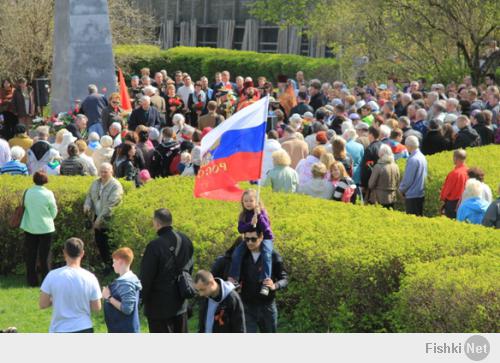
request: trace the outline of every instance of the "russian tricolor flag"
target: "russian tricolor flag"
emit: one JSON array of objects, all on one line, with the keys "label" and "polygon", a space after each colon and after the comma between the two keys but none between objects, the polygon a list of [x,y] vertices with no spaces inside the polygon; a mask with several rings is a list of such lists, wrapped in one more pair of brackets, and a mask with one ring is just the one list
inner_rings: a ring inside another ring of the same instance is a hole
[{"label": "russian tricolor flag", "polygon": [[238,112],[215,128],[204,137],[201,143],[202,164],[195,181],[194,195],[198,198],[203,198],[225,200],[240,200],[243,191],[237,187],[237,183],[243,181],[257,180],[261,178],[262,162],[266,131],[266,124],[268,113],[269,98],[265,97]]}]

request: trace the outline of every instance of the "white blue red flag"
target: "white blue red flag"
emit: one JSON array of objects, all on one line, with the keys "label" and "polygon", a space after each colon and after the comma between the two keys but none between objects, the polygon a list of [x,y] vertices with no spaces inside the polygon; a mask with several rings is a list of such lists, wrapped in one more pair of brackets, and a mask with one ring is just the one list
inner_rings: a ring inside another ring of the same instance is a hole
[{"label": "white blue red flag", "polygon": [[237,183],[243,181],[257,180],[261,178],[262,162],[266,131],[266,124],[268,113],[269,98],[265,97],[236,113],[207,134],[201,142],[201,151],[202,163],[195,181],[194,196],[200,198],[227,200],[240,200],[243,191],[238,188]]}]

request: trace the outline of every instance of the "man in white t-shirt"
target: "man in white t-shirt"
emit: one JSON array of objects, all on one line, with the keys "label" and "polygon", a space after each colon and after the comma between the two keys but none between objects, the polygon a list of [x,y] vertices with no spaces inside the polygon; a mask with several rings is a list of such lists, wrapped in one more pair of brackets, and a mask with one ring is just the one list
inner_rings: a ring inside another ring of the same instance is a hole
[{"label": "man in white t-shirt", "polygon": [[93,333],[93,325],[91,317],[91,312],[97,312],[101,310],[101,291],[97,278],[90,272],[84,269],[80,266],[84,253],[84,245],[83,241],[77,238],[70,238],[65,242],[63,251],[67,266],[50,271],[42,283],[39,304],[40,308],[43,309],[53,306],[53,311],[52,318],[49,330],[50,333]]}]

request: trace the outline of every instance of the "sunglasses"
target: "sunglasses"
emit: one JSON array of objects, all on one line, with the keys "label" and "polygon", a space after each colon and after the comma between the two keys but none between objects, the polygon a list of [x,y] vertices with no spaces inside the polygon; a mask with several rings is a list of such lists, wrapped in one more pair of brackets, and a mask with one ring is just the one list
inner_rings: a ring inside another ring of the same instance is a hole
[{"label": "sunglasses", "polygon": [[258,237],[246,237],[245,236],[244,241],[248,243],[249,242],[255,243],[258,239]]}]

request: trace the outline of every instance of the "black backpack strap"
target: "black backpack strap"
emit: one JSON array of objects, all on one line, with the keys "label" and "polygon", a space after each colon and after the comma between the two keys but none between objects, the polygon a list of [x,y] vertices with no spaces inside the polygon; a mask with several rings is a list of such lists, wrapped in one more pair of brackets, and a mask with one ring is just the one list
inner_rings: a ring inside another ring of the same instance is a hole
[{"label": "black backpack strap", "polygon": [[177,272],[180,274],[184,271],[189,271],[192,267],[194,263],[192,256],[187,263],[186,264],[186,265],[181,268],[177,265],[177,258],[179,254],[181,246],[182,246],[182,241],[181,236],[177,232],[173,230],[173,232],[176,238],[176,247],[174,253],[174,259]]}]

